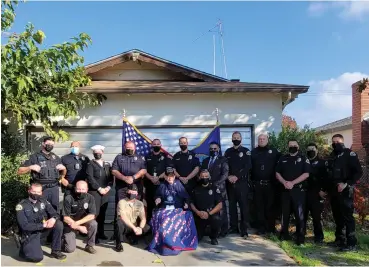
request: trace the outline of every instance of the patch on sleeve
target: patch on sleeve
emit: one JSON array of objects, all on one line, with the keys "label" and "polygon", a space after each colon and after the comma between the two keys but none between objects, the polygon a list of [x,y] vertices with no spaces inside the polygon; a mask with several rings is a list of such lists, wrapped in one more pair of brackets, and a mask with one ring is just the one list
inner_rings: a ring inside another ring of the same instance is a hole
[{"label": "patch on sleeve", "polygon": [[23,208],[24,207],[20,204],[19,204],[17,205],[16,206],[16,211],[21,211]]},{"label": "patch on sleeve", "polygon": [[306,163],[309,164],[310,164],[310,163],[309,159],[306,159]]},{"label": "patch on sleeve", "polygon": [[356,156],[357,154],[356,153],[352,151],[351,153],[350,151],[350,156]]},{"label": "patch on sleeve", "polygon": [[281,152],[280,149],[278,149],[276,150],[280,153]]},{"label": "patch on sleeve", "polygon": [[246,154],[246,155],[250,156],[251,155],[251,151],[247,151]]},{"label": "patch on sleeve", "polygon": [[220,191],[218,187],[216,190],[216,193],[220,194]]}]

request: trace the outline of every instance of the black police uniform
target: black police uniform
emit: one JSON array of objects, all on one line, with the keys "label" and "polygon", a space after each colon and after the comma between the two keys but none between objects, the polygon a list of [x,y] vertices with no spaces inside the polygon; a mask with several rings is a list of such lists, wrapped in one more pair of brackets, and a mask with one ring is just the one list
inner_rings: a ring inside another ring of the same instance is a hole
[{"label": "black police uniform", "polygon": [[241,236],[247,235],[248,209],[248,182],[249,172],[252,166],[251,159],[251,153],[249,149],[240,145],[237,149],[233,147],[227,149],[224,156],[228,159],[229,171],[229,176],[234,175],[239,179],[233,185],[227,180],[226,182],[227,192],[229,203],[230,223],[231,231],[238,231],[238,223],[237,202],[240,208],[241,218]]},{"label": "black police uniform", "polygon": [[325,182],[327,178],[327,171],[328,161],[322,159],[318,157],[310,159],[311,171],[307,183],[308,186],[306,195],[307,195],[306,201],[305,218],[305,229],[309,213],[311,214],[313,222],[314,232],[314,238],[315,242],[322,242],[324,238],[321,219],[321,215],[324,207],[324,199],[320,198],[319,192],[323,190]]},{"label": "black police uniform", "polygon": [[[213,209],[220,203],[224,200],[223,199],[220,189],[214,185],[210,184],[205,187],[201,185],[197,185],[192,192],[190,202],[195,206],[197,210],[209,212]],[[212,214],[214,215],[209,215],[208,219],[202,219],[194,213],[194,217],[197,230],[198,240],[200,241],[203,237],[205,233],[206,226],[210,224],[211,231],[209,236],[212,240],[217,238],[220,231],[222,222],[221,218],[220,213]]]},{"label": "black police uniform", "polygon": [[[76,221],[80,220],[88,215],[96,215],[96,206],[94,198],[91,194],[86,193],[84,197],[78,197],[74,191],[73,193],[65,196],[63,206],[62,212],[62,216],[67,216]],[[70,228],[71,227],[64,222],[64,237],[63,235],[64,243],[64,250],[69,253],[74,252],[76,248],[76,233],[74,229]],[[87,245],[92,246],[92,248],[95,244],[95,240],[97,232],[97,224],[96,220],[92,220],[83,225],[85,225],[88,231],[87,236]]]},{"label": "black police uniform", "polygon": [[110,192],[102,196],[98,191],[99,188],[104,188],[108,186],[113,187],[113,177],[111,173],[111,166],[109,162],[103,162],[103,166],[94,160],[91,160],[87,166],[87,180],[89,189],[88,193],[92,195],[95,198],[96,212],[97,217],[96,220],[98,224],[98,234],[97,232],[98,237],[105,238],[104,231],[105,217],[108,206],[109,198],[109,194]]},{"label": "black police uniform", "polygon": [[[337,155],[332,151],[329,167],[330,173],[328,183],[329,183],[328,194],[329,192],[333,216],[336,224],[336,233],[335,231],[336,241],[340,243],[339,245],[343,245],[345,240],[345,235],[343,230],[346,226],[346,234],[347,246],[354,246],[357,244],[357,240],[355,236],[355,220],[353,216],[353,211],[354,207],[353,202],[353,187],[360,179],[363,173],[358,157],[356,153],[345,147],[342,152]],[[347,187],[340,193],[337,190],[337,183],[347,183]]]},{"label": "black police uniform", "polygon": [[259,230],[261,233],[266,232],[275,232],[275,218],[273,208],[275,185],[275,169],[281,154],[277,149],[267,146],[263,147],[257,147],[252,150],[251,155],[252,164],[251,177],[255,190],[254,198],[256,210],[256,214]]},{"label": "black police uniform", "polygon": [[69,184],[67,187],[62,186],[62,190],[63,189],[65,194],[70,194],[77,182],[81,180],[86,180],[86,175],[87,165],[90,161],[89,157],[83,154],[81,154],[75,155],[71,153],[61,157],[62,164],[65,166],[67,171],[65,177],[68,180]]},{"label": "black police uniform", "polygon": [[[52,232],[52,242],[51,246],[52,252],[61,252],[61,241],[63,233],[63,224],[60,220],[58,214],[49,202],[44,198],[39,199],[35,204],[29,199],[22,200],[16,207],[16,211],[17,223],[20,231],[21,243],[21,247],[19,253],[20,257],[24,258],[30,261],[38,262],[43,260],[43,252],[41,246],[40,239],[47,236]],[[54,227],[49,229],[43,227],[43,223],[51,218],[55,218],[56,220]]]},{"label": "black police uniform", "polygon": [[[146,156],[147,173],[153,176],[159,176],[166,171],[166,167],[171,166],[172,161],[170,157],[162,152],[157,153],[159,154],[155,154],[152,152]],[[154,200],[155,195],[158,185],[154,185],[146,176],[144,179],[145,194],[145,198],[147,206],[147,221],[149,222],[152,216],[153,209],[155,208],[155,198]]]},{"label": "black police uniform", "polygon": [[[188,151],[186,152],[178,151],[173,157],[172,162],[175,169],[178,174],[182,177],[187,177],[196,167],[200,167],[200,162],[199,160],[192,151]],[[196,176],[189,180],[187,184],[183,184],[188,193],[190,193],[193,189],[196,186],[197,182]]]},{"label": "black police uniform", "polygon": [[[305,211],[306,195],[307,179],[301,183],[297,184],[290,190],[284,189],[282,193],[282,222],[281,239],[289,239],[289,224],[291,209],[292,208],[295,216],[296,222],[297,243],[300,244],[304,243],[305,239],[305,221],[304,217]],[[290,182],[296,179],[303,174],[311,172],[311,168],[309,160],[304,156],[299,153],[293,157],[289,154],[282,156],[279,161],[276,170],[282,177],[285,180]]]},{"label": "black police uniform", "polygon": [[31,173],[31,183],[38,183],[42,185],[43,189],[43,195],[51,204],[55,210],[59,211],[59,172],[56,168],[57,165],[62,164],[60,157],[51,152],[48,154],[46,154],[41,151],[31,155],[29,159],[24,162],[21,167],[28,167],[32,165],[39,165],[41,168],[39,173],[32,170]]},{"label": "black police uniform", "polygon": [[222,207],[221,213],[222,223],[220,235],[223,236],[227,234],[228,228],[228,219],[226,201],[226,181],[228,178],[229,172],[229,168],[227,158],[218,154],[215,159],[212,157],[205,158],[202,163],[202,169],[206,169],[209,170],[211,183],[218,187],[222,195],[223,200],[222,203]]}]

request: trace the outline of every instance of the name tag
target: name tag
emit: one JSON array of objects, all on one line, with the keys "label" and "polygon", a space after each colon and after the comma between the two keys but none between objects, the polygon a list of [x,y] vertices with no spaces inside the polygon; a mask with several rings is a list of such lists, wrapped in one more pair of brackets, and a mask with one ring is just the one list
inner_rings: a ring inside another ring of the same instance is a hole
[{"label": "name tag", "polygon": [[166,210],[174,210],[175,209],[174,205],[166,205],[165,211]]}]

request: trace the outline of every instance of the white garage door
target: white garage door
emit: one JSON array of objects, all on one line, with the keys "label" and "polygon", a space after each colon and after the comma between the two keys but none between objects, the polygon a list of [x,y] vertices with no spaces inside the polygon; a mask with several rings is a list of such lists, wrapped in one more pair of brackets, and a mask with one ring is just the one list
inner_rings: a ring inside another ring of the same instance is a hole
[{"label": "white garage door", "polygon": [[[56,144],[53,152],[60,156],[69,153],[70,142],[73,140],[81,142],[82,148],[81,152],[92,158],[92,154],[89,148],[94,145],[99,144],[105,146],[105,155],[104,157],[106,161],[113,161],[116,155],[122,152],[122,129],[72,129],[67,131],[70,133],[70,141],[59,143]],[[213,128],[142,128],[138,127],[138,129],[150,139],[158,138],[161,140],[163,148],[167,150],[169,153],[173,154],[179,151],[178,139],[183,136],[188,138],[189,144],[189,149],[191,149],[202,141]],[[240,131],[243,138],[243,145],[250,149],[252,144],[252,127],[221,127],[221,144],[223,153],[228,147],[232,146],[231,136],[234,131]],[[33,132],[31,135],[31,149],[35,151],[39,150],[40,140],[44,135],[42,132]]]}]

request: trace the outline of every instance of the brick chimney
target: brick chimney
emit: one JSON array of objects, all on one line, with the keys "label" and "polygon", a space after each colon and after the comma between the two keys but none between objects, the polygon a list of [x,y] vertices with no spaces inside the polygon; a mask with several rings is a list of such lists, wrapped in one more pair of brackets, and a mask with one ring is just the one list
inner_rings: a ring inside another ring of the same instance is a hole
[{"label": "brick chimney", "polygon": [[352,85],[352,140],[353,138],[352,150],[358,153],[359,157],[362,159],[368,154],[369,150],[369,121],[364,121],[364,115],[369,112],[369,85],[367,85],[366,89],[360,93],[357,90],[359,82],[357,82]]}]

